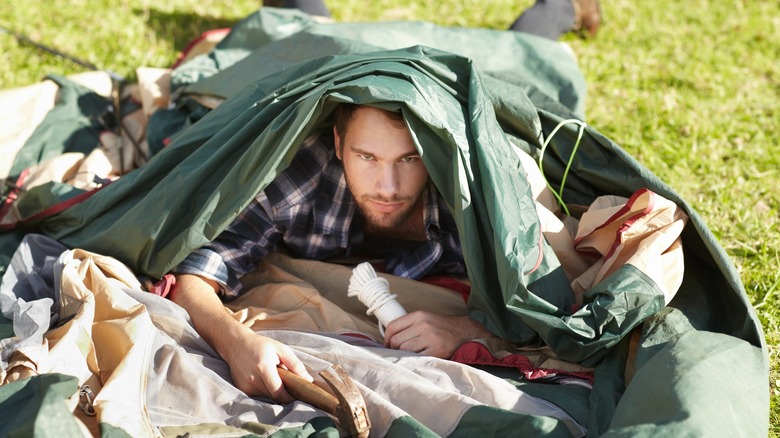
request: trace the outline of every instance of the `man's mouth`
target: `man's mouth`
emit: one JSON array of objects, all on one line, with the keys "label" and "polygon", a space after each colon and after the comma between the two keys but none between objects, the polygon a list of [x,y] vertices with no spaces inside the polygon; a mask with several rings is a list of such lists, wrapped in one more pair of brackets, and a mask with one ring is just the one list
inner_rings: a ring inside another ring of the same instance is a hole
[{"label": "man's mouth", "polygon": [[372,199],[369,202],[373,209],[378,212],[388,214],[396,212],[402,209],[404,205],[404,201],[384,201]]}]

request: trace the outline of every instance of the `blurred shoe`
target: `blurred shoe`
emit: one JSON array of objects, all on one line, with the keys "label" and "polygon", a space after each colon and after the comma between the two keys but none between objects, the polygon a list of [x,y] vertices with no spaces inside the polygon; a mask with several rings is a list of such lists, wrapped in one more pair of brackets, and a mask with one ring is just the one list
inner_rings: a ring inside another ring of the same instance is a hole
[{"label": "blurred shoe", "polygon": [[579,33],[582,37],[594,37],[600,28],[602,20],[600,4],[599,0],[572,0],[575,13],[575,23],[572,31]]}]

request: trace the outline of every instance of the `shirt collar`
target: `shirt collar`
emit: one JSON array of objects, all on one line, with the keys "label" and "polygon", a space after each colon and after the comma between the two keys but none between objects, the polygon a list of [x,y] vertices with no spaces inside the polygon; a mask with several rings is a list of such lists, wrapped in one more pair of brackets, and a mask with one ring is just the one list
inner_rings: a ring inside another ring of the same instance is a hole
[{"label": "shirt collar", "polygon": [[430,180],[423,194],[423,201],[424,207],[423,214],[423,218],[426,237],[430,240],[438,237],[431,234],[433,229],[437,231],[441,229],[440,220],[439,200],[440,196],[433,183]]}]

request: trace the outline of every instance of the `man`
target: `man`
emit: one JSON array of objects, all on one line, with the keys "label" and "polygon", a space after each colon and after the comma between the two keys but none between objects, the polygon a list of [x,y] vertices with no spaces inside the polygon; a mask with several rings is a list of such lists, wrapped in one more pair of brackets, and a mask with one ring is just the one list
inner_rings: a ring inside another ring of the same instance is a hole
[{"label": "man", "polygon": [[[240,293],[240,276],[254,269],[259,259],[280,245],[294,256],[321,260],[346,255],[385,253],[385,271],[416,280],[430,274],[465,275],[465,269],[454,220],[432,183],[401,114],[371,107],[342,104],[336,109],[332,145],[322,141],[322,136],[310,137],[290,164],[215,241],[191,254],[177,269],[177,280],[172,299],[188,311],[198,332],[228,362],[235,385],[249,395],[265,395],[284,403],[292,400],[284,389],[276,368],[281,365],[308,379],[312,379],[290,349],[278,342],[256,334],[230,317],[224,310],[219,295],[229,298]],[[491,336],[489,331],[466,316],[448,316],[424,312],[413,312],[388,324],[384,342],[390,347],[446,358],[467,340]]]}]

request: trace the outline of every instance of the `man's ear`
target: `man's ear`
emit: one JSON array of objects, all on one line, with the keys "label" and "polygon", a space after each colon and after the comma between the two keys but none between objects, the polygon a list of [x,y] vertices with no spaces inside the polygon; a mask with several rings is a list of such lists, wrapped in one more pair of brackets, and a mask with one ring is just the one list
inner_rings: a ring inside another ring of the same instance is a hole
[{"label": "man's ear", "polygon": [[337,130],[335,126],[333,127],[334,143],[335,151],[336,155],[339,160],[342,160],[342,150],[341,139]]}]

